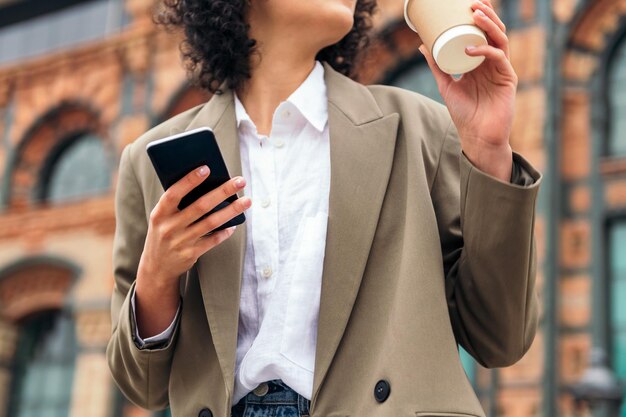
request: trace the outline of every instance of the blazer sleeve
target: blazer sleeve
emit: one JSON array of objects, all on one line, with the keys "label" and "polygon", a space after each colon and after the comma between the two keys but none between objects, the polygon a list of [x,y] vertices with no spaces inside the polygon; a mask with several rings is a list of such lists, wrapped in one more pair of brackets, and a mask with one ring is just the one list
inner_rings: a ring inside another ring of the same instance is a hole
[{"label": "blazer sleeve", "polygon": [[442,249],[448,309],[457,342],[485,367],[500,367],[512,365],[524,355],[533,341],[538,321],[538,301],[535,289],[536,261],[534,235],[535,205],[542,176],[520,155],[513,154],[514,168],[510,184],[494,178],[474,167],[462,152],[456,129],[451,121],[443,141],[436,173],[430,192],[436,213]]},{"label": "blazer sleeve", "polygon": [[176,322],[172,338],[166,343],[158,348],[140,348],[140,343],[135,339],[136,331],[132,314],[131,295],[134,291],[135,280],[148,228],[142,192],[133,168],[131,155],[132,143],[124,149],[121,157],[115,202],[116,212],[116,228],[113,249],[113,268],[115,284],[113,289],[111,309],[112,321],[112,335],[107,347],[106,355],[113,377],[123,394],[134,403],[144,408],[157,410],[166,408],[168,404],[168,387],[170,370],[178,327]]}]

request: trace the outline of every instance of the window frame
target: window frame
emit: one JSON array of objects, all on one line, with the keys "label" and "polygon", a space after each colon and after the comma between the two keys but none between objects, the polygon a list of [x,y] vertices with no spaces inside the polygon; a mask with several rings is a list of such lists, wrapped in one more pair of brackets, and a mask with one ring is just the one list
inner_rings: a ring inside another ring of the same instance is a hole
[{"label": "window frame", "polygon": [[[75,379],[76,360],[79,353],[79,348],[75,318],[70,309],[66,308],[52,310],[45,310],[24,318],[16,325],[19,333],[17,347],[19,348],[23,336],[21,332],[36,320],[44,320],[47,315],[55,314],[52,320],[53,325],[64,316],[69,320],[73,326],[71,337],[73,341],[72,352],[72,361],[71,365],[72,371],[72,378],[71,383],[66,387],[69,393],[67,407],[68,413],[71,409],[74,383]],[[7,405],[7,416],[14,416],[19,415],[20,397],[24,388],[23,381],[24,371],[33,359],[30,352],[20,355],[19,349],[16,349],[16,354],[9,369],[12,376],[11,381]]]},{"label": "window frame", "polygon": [[600,134],[602,139],[601,144],[601,159],[626,159],[626,154],[613,154],[611,151],[611,140],[613,113],[611,102],[612,92],[610,80],[617,64],[615,57],[618,51],[622,48],[626,49],[626,23],[621,22],[620,26],[615,35],[608,40],[608,46],[605,50],[600,60],[604,65],[601,71],[600,100],[600,106],[604,111],[598,114]]}]

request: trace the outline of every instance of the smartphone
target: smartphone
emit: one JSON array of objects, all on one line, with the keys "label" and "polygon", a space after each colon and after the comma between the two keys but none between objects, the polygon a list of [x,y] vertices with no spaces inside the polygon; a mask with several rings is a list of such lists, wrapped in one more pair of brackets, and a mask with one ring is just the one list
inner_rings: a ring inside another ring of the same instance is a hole
[{"label": "smartphone", "polygon": [[[181,179],[191,171],[203,165],[208,165],[211,174],[202,183],[181,199],[178,208],[181,210],[188,206],[205,194],[227,182],[230,178],[225,162],[222,156],[213,131],[206,126],[153,141],[147,145],[146,150],[161,183],[165,190]],[[209,232],[210,233],[241,224],[246,220],[243,213],[228,222]],[[232,195],[212,210],[197,220],[198,221],[215,212],[226,207],[238,199],[237,195]]]}]

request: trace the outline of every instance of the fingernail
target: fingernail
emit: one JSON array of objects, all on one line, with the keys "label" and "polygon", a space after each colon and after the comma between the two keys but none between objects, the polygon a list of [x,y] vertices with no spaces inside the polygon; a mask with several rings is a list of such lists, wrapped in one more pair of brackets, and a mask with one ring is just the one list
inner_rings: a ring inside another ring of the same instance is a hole
[{"label": "fingernail", "polygon": [[208,167],[206,165],[201,167],[200,167],[197,172],[200,177],[203,177],[207,175],[209,171]]},{"label": "fingernail", "polygon": [[423,55],[424,51],[424,46],[422,43],[418,48],[418,49]]},{"label": "fingernail", "polygon": [[478,9],[477,8],[476,13],[481,17],[486,17],[486,15],[482,10]]},{"label": "fingernail", "polygon": [[227,229],[229,230],[231,234],[234,233],[234,232],[237,228],[237,226],[233,226]]},{"label": "fingernail", "polygon": [[476,50],[476,46],[470,45],[472,46],[467,46],[466,49],[468,52],[474,52],[472,51]]},{"label": "fingernail", "polygon": [[236,187],[241,188],[244,186],[244,182],[242,178],[239,178],[235,180],[235,183]]}]

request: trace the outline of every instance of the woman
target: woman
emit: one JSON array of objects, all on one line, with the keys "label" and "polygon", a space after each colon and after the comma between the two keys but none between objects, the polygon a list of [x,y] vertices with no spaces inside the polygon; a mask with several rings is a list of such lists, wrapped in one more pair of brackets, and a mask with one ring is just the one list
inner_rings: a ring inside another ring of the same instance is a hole
[{"label": "woman", "polygon": [[[127,397],[143,407],[157,409],[170,405],[174,416],[433,416],[480,416],[484,415],[458,360],[457,342],[485,366],[505,366],[516,362],[532,344],[537,321],[533,239],[534,205],[541,176],[509,146],[517,79],[509,60],[506,30],[488,0],[473,3],[475,23],[488,34],[489,45],[467,49],[467,55],[487,57],[484,64],[458,81],[439,71],[428,52],[422,48],[448,109],[419,95],[391,87],[362,85],[348,78],[366,41],[374,0],[236,0],[168,0],[160,21],[185,29],[184,56],[204,87],[217,94],[208,102],[158,125],[124,150],[120,165],[114,257],[115,287],[112,304],[114,329],[107,353],[114,378]],[[145,152],[145,145],[170,133],[204,126],[213,128],[233,179],[180,212],[176,207],[183,196],[210,175],[210,167],[200,167],[163,193]],[[204,237],[207,231],[246,211],[246,224]],[[197,223],[193,222],[230,195],[244,193],[237,202]]]}]

